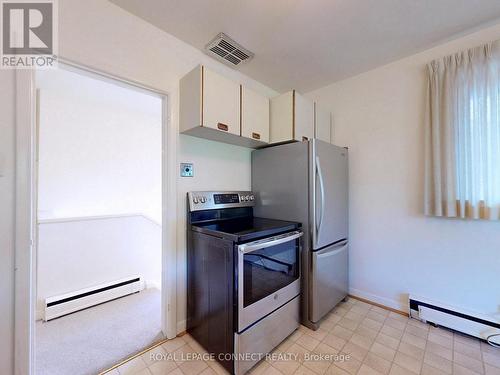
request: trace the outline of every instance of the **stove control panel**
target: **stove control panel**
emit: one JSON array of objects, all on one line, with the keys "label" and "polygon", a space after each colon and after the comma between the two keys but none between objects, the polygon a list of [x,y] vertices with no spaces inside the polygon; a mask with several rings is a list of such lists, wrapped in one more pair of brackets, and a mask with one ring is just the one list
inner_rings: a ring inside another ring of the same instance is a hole
[{"label": "stove control panel", "polygon": [[188,193],[189,210],[194,211],[226,208],[251,207],[255,205],[255,195],[250,191],[225,191],[221,192],[211,191],[197,191]]}]

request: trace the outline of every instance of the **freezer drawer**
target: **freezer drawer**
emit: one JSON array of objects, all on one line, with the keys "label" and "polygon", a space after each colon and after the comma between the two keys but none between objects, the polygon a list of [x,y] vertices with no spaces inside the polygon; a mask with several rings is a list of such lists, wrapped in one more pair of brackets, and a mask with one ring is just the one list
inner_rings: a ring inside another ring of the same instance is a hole
[{"label": "freezer drawer", "polygon": [[347,296],[348,290],[348,241],[341,242],[312,253],[311,291],[309,308],[310,321],[316,323],[336,305]]}]

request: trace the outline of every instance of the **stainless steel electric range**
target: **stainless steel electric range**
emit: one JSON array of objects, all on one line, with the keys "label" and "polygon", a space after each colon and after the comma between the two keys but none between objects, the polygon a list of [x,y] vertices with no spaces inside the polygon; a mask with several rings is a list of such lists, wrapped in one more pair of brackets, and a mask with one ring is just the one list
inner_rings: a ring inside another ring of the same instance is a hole
[{"label": "stainless steel electric range", "polygon": [[300,223],[253,217],[254,196],[252,192],[245,191],[223,192],[205,192],[188,192],[187,261],[187,285],[188,297],[187,328],[189,333],[230,372],[238,375],[246,372],[299,326],[300,260],[302,230]]}]

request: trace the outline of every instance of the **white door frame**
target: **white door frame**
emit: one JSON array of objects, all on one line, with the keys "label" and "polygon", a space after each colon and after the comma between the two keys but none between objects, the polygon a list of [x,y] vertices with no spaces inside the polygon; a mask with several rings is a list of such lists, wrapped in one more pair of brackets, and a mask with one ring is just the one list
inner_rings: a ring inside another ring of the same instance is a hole
[{"label": "white door frame", "polygon": [[[37,191],[37,172],[36,163],[38,142],[37,115],[36,83],[35,78],[36,70],[17,70],[15,82],[16,116],[16,170],[15,227],[15,285],[14,370],[16,375],[34,375],[35,318],[36,306],[36,267],[37,225],[36,221]],[[72,67],[89,74],[152,93],[162,98],[162,257],[162,331],[167,338],[174,338],[177,333],[176,298],[176,283],[177,279],[176,260],[177,216],[176,167],[177,132],[170,119],[169,94],[164,91],[121,77],[58,57],[59,62],[68,67]]]}]

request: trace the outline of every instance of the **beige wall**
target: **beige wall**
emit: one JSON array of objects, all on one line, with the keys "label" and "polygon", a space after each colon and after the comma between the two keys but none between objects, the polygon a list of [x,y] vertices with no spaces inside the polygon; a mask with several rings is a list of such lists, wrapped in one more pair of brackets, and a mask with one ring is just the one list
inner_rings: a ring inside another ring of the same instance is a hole
[{"label": "beige wall", "polygon": [[424,217],[423,212],[423,127],[426,87],[425,64],[434,58],[488,41],[500,38],[500,25],[498,25],[340,82],[315,90],[307,95],[333,111],[336,144],[349,147],[350,161],[350,281],[351,293],[403,310],[407,310],[407,293],[414,293],[453,305],[490,314],[500,314],[500,222],[450,220]]},{"label": "beige wall", "polygon": [[[172,126],[178,127],[178,83],[180,78],[198,64],[203,63],[215,70],[243,83],[267,96],[277,94],[270,89],[217,62],[197,50],[105,0],[65,0],[59,2],[59,53],[66,58],[132,80],[138,81],[170,93],[170,99]],[[14,162],[13,73],[0,70],[0,111],[1,115],[0,154],[0,209],[0,249],[2,257],[0,264],[0,317],[0,374],[12,374],[13,358],[13,254]],[[183,136],[178,145],[179,161],[195,161],[195,177],[187,181],[181,181],[178,188],[179,206],[178,204],[179,220],[178,253],[179,281],[178,318],[181,329],[185,318],[185,283],[184,279],[185,225],[185,194],[188,189],[198,188],[213,189],[250,189],[250,164],[249,149],[205,141]],[[219,172],[209,174],[216,166]]]}]

